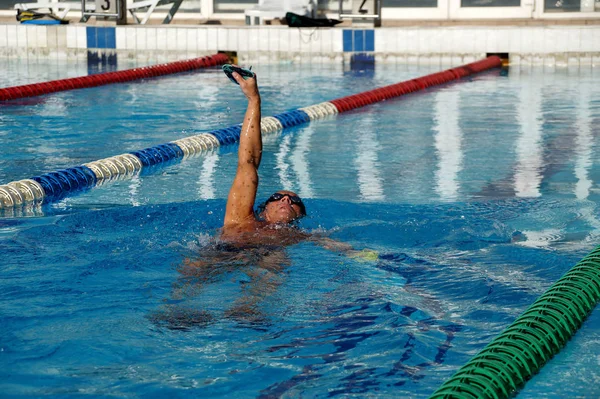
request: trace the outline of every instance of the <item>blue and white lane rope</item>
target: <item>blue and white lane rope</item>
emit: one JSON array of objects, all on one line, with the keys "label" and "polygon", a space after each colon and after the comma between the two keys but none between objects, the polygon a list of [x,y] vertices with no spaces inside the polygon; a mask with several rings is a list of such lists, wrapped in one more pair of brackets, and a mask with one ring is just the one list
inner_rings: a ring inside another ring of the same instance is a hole
[{"label": "blue and white lane rope", "polygon": [[[233,144],[239,141],[241,130],[241,123],[230,127],[196,135],[137,151],[99,160],[68,169],[64,169],[23,180],[16,181],[0,186],[0,209],[28,205],[36,205],[58,201],[70,195],[87,190],[114,180],[123,180],[137,175],[145,168],[157,165],[165,165],[213,150],[219,146]],[[261,118],[261,133],[266,134],[273,133],[318,119],[337,114],[337,109],[330,101],[311,106],[289,111],[270,117]]]}]

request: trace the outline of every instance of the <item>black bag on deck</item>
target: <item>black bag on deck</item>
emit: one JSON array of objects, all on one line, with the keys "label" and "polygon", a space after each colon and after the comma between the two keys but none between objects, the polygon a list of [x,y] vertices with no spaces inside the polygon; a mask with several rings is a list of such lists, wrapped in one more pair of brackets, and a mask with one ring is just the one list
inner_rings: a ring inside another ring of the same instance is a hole
[{"label": "black bag on deck", "polygon": [[315,19],[308,17],[289,12],[287,12],[285,17],[287,25],[290,27],[331,27],[336,25],[342,22],[342,21],[334,19]]}]

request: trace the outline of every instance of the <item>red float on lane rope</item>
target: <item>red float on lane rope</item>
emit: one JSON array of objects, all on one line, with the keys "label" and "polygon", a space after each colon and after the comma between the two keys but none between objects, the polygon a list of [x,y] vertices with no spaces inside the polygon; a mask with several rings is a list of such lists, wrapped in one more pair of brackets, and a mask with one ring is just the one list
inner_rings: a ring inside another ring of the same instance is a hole
[{"label": "red float on lane rope", "polygon": [[339,113],[351,110],[366,105],[407,94],[433,86],[445,83],[462,78],[469,75],[493,68],[502,66],[502,60],[497,56],[491,56],[486,59],[458,67],[417,78],[349,96],[329,101],[336,107]]},{"label": "red float on lane rope", "polygon": [[115,83],[120,83],[145,78],[159,76],[198,69],[227,63],[229,59],[227,55],[221,53],[210,56],[165,64],[114,72],[108,72],[85,76],[32,84],[28,85],[16,86],[0,89],[0,101],[29,97],[61,91],[98,86]]}]

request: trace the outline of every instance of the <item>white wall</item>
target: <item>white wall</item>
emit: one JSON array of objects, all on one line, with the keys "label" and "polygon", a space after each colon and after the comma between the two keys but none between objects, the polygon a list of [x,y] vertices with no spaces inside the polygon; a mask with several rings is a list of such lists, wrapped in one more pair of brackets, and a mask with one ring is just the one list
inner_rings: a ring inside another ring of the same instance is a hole
[{"label": "white wall", "polygon": [[[217,51],[237,51],[241,62],[270,62],[289,61],[301,63],[340,62],[350,57],[355,49],[344,44],[344,35],[349,29],[336,28],[314,29],[297,29],[284,26],[224,27],[164,25],[108,27],[114,37],[113,47],[99,50],[89,43],[89,31],[97,28],[83,25],[38,26],[9,24],[0,26],[0,56],[15,58],[40,58],[47,57],[70,58],[86,57],[88,51],[116,52],[119,56],[157,62],[163,62],[211,54]],[[488,53],[510,53],[511,64],[568,65],[600,65],[600,25],[554,25],[550,26],[504,26],[422,27],[378,28],[373,30],[374,50],[370,52],[378,62],[458,65],[484,57]]]}]

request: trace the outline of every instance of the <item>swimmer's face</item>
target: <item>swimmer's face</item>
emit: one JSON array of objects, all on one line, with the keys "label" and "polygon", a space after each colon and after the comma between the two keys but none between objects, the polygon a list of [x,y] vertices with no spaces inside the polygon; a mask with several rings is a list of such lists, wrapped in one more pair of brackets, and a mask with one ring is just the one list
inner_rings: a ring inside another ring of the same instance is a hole
[{"label": "swimmer's face", "polygon": [[284,190],[280,190],[274,194],[267,200],[263,215],[264,219],[270,224],[279,223],[289,223],[303,216],[304,216],[304,207],[299,197],[293,192]]}]

